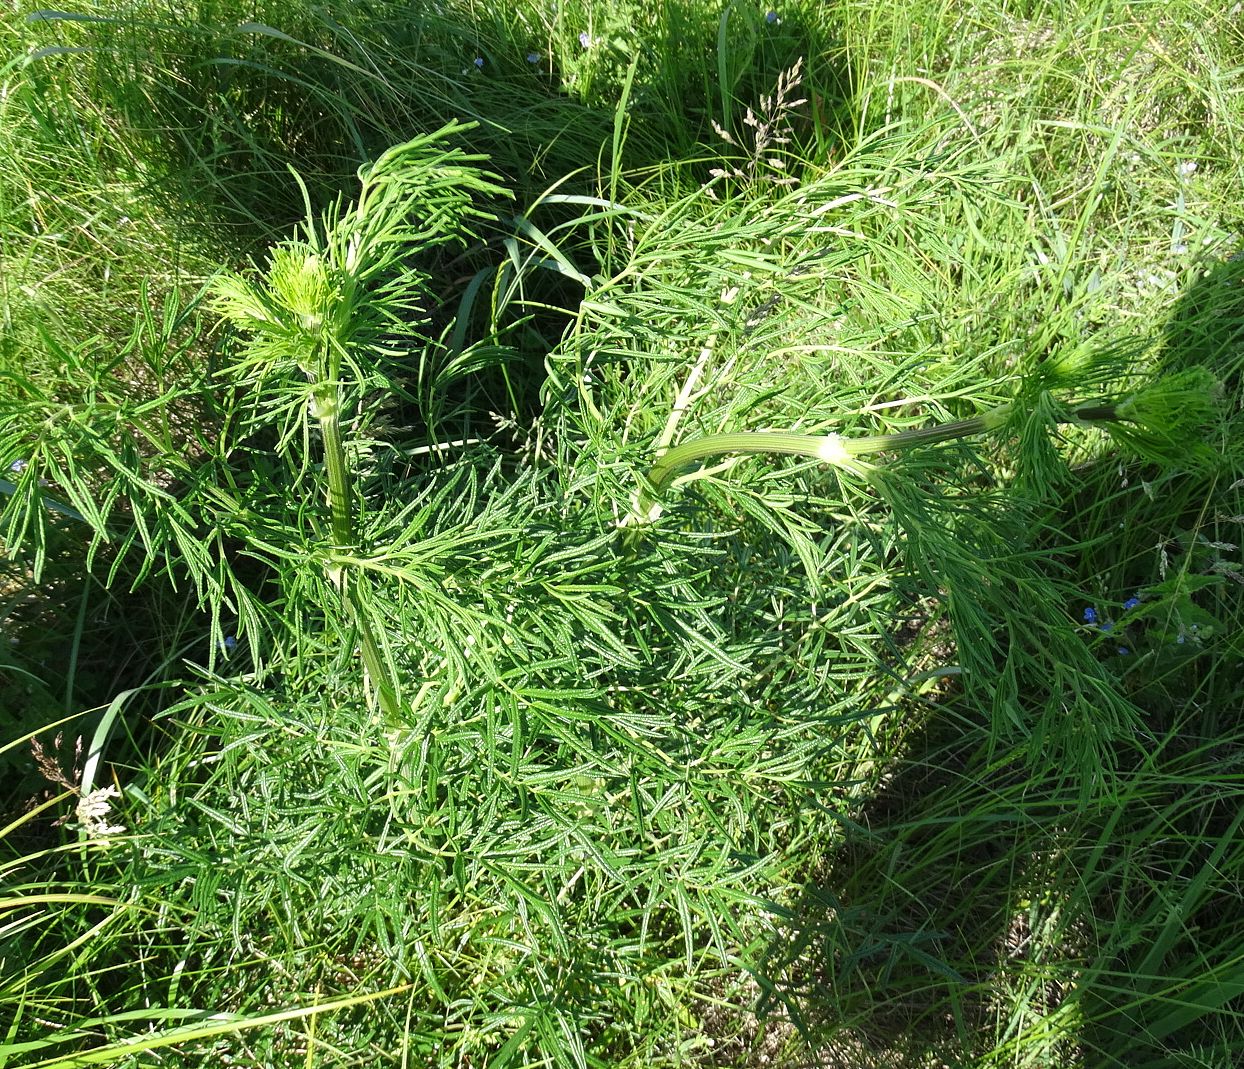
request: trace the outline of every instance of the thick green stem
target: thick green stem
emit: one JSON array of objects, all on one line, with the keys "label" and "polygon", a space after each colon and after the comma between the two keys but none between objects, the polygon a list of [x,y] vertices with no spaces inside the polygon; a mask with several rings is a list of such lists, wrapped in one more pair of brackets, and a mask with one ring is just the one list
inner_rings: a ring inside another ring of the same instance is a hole
[{"label": "thick green stem", "polygon": [[754,454],[758,453],[781,454],[816,458],[824,440],[824,436],[812,436],[794,433],[759,431],[715,434],[685,442],[671,449],[656,461],[648,473],[648,481],[659,491],[667,487],[677,473],[695,462],[730,453]]},{"label": "thick green stem", "polygon": [[[324,449],[333,540],[339,550],[354,550],[354,536],[351,481],[341,432],[339,391],[336,384],[326,382],[317,386],[313,394],[312,411],[319,422]],[[357,631],[365,673],[375,692],[380,706],[391,725],[400,722],[401,705],[398,686],[384,658],[365,605],[361,585],[367,581],[363,576],[349,576],[336,565],[329,575],[340,591],[345,607]]]},{"label": "thick green stem", "polygon": [[334,397],[330,414],[321,416],[320,422],[328,484],[328,496],[331,513],[331,527],[334,543],[341,549],[353,548],[352,491],[349,477],[336,402]]},{"label": "thick green stem", "polygon": [[366,612],[359,604],[358,593],[358,583],[366,581],[357,576],[353,582],[343,586],[343,597],[359,634],[361,653],[365,672],[376,693],[378,703],[391,728],[401,722],[401,703],[395,680],[388,668]]},{"label": "thick green stem", "polygon": [[[1002,426],[1010,415],[1011,405],[1002,405],[976,417],[940,425],[911,429],[886,435],[845,438],[839,435],[808,435],[784,432],[736,432],[711,435],[684,443],[667,451],[653,465],[646,476],[651,490],[642,492],[636,503],[636,519],[641,522],[648,517],[655,504],[654,496],[667,488],[679,471],[696,462],[731,453],[753,454],[768,453],[802,456],[842,467],[850,467],[853,458],[881,452],[897,451],[949,441],[990,431]],[[1086,422],[1114,421],[1121,418],[1115,405],[1086,405],[1071,409],[1067,421]]]},{"label": "thick green stem", "polygon": [[937,443],[981,433],[1001,425],[1009,411],[1009,406],[1002,406],[978,417],[937,426],[911,429],[887,435],[844,438],[835,434],[817,436],[783,432],[740,432],[711,435],[684,443],[670,450],[657,460],[648,473],[648,479],[657,493],[666,488],[678,471],[697,461],[729,453],[772,453],[801,456],[833,463],[852,457]]}]

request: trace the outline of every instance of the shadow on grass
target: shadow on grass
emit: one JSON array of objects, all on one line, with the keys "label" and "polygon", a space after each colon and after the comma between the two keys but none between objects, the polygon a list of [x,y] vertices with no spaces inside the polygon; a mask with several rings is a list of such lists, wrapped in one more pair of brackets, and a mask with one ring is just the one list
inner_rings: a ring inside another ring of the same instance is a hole
[{"label": "shadow on grass", "polygon": [[[82,527],[73,521],[49,524],[46,561],[38,582],[23,562],[9,558],[0,563],[0,624],[4,645],[0,653],[0,745],[48,725],[64,722],[62,728],[46,730],[38,737],[48,755],[54,754],[69,781],[80,773],[86,745],[103,708],[123,692],[149,684],[181,669],[185,653],[196,655],[206,649],[207,637],[205,629],[196,649],[183,632],[167,626],[171,620],[192,618],[184,596],[168,591],[105,589],[99,578],[110,562],[107,548],[96,554],[93,569],[87,564]],[[40,772],[29,744],[0,754],[3,789],[0,812],[9,812],[49,789],[49,778]],[[157,702],[138,696],[128,704],[124,730],[141,735],[146,713],[154,711]]]},{"label": "shadow on grass", "polygon": [[1237,254],[1225,260],[1209,264],[1179,298],[1164,331],[1164,371],[1174,371],[1193,366],[1205,367],[1222,381],[1224,395],[1231,407],[1229,417],[1236,421],[1240,418],[1241,372],[1244,368],[1244,255]]},{"label": "shadow on grass", "polygon": [[1220,463],[1213,471],[1162,471],[1105,457],[1076,470],[1066,499],[1054,504],[1039,546],[1073,581],[1097,615],[1099,634],[1085,633],[1114,664],[1119,688],[1138,710],[1136,736],[1118,741],[1119,773],[1113,795],[1084,805],[1059,770],[1016,754],[1009,763],[991,759],[987,725],[952,723],[953,703],[923,725],[879,791],[844,812],[853,822],[806,885],[759,970],[770,986],[764,1005],[790,1015],[812,1048],[852,1064],[926,1064],[929,1056],[965,1065],[1007,1043],[1054,1043],[1063,1061],[1095,1066],[1239,1065],[1244,1046],[1244,915],[1237,889],[1244,877],[1241,707],[1244,702],[1240,515],[1244,515],[1238,431],[1244,357],[1244,260],[1212,264],[1176,303],[1156,362],[1159,375],[1204,366],[1222,382],[1225,428],[1217,428]]},{"label": "shadow on grass", "polygon": [[[791,115],[796,142],[783,151],[823,160],[853,128],[853,77],[827,27],[792,18],[770,22],[752,6],[732,3],[723,11],[689,0],[607,14],[526,1],[507,6],[377,0],[330,13],[306,0],[265,0],[241,9],[212,0],[197,0],[172,19],[165,4],[146,0],[79,14],[53,11],[31,14],[22,30],[38,48],[22,73],[38,90],[30,96],[41,126],[80,139],[95,139],[121,182],[145,188],[208,257],[230,267],[290,234],[308,215],[358,192],[357,170],[396,144],[456,121],[477,124],[459,140],[513,191],[483,241],[426,256],[433,335],[463,319],[468,340],[486,341],[484,361],[459,388],[464,404],[488,423],[494,410],[527,425],[539,414],[545,355],[557,344],[583,298],[582,280],[601,272],[599,235],[579,223],[585,205],[540,200],[547,191],[594,196],[622,173],[676,195],[695,188],[762,136],[746,117],[802,57],[806,103]],[[519,281],[505,274],[530,246],[540,268],[555,259],[531,246],[526,216],[538,204],[534,222],[558,248],[561,271],[523,267]],[[733,148],[713,129],[716,122],[744,147]],[[508,285],[522,300],[497,297]]]},{"label": "shadow on grass", "polygon": [[1238,546],[1244,541],[1244,454],[1240,446],[1244,420],[1244,259],[1238,255],[1203,264],[1176,303],[1165,327],[1157,373],[1170,375],[1193,367],[1206,369],[1221,383],[1221,423],[1207,438],[1219,458],[1208,471],[1159,473],[1128,507],[1126,536],[1136,548],[1121,555],[1143,600],[1136,630],[1142,653],[1122,682],[1144,714],[1149,737],[1119,813],[1103,822],[1101,859],[1090,881],[1098,949],[1082,980],[1085,1049],[1100,1064],[1154,1067],[1173,1065],[1236,1066],[1244,1057],[1244,908],[1237,890],[1244,879],[1244,796],[1238,771],[1244,763],[1244,742],[1238,712],[1244,705],[1244,574]]},{"label": "shadow on grass", "polygon": [[987,759],[988,741],[980,730],[954,738],[954,726],[944,721],[919,733],[886,786],[850,815],[855,819],[804,891],[758,969],[769,988],[760,1008],[791,1018],[822,1065],[973,1065],[1009,1047],[1045,1059],[1036,1063],[1099,1066],[1236,1065],[1244,1042],[1244,983],[1239,974],[1242,910],[1234,890],[1244,872],[1238,769],[1244,738],[1238,729],[1193,709],[1168,724],[1124,773],[1119,796],[1085,808],[1057,776],[1033,776],[1022,753],[1007,763]]},{"label": "shadow on grass", "polygon": [[[554,183],[578,172],[636,171],[713,155],[713,120],[739,133],[745,109],[773,92],[779,74],[807,56],[804,91],[811,101],[804,149],[825,153],[852,124],[849,103],[852,80],[825,31],[794,20],[771,24],[749,7],[732,3],[722,14],[689,0],[633,11],[635,23],[600,24],[592,16],[537,3],[485,11],[467,3],[376,3],[352,6],[331,18],[319,5],[271,0],[247,7],[243,19],[210,0],[202,0],[172,22],[161,5],[124,5],[117,17],[41,13],[30,17],[42,50],[29,75],[42,80],[49,122],[73,123],[72,93],[87,94],[118,132],[160,187],[183,200],[187,215],[241,235],[243,247],[282,236],[306,215],[303,196],[291,168],[306,182],[314,209],[353,189],[357,168],[393,145],[457,120],[478,123],[469,141],[513,187],[520,209]],[[620,159],[611,159],[617,134],[622,134]]]},{"label": "shadow on grass", "polygon": [[893,774],[884,778],[884,786],[857,806],[844,805],[843,832],[815,875],[807,883],[759,970],[767,989],[760,1009],[789,1016],[822,1065],[928,1065],[930,1056],[953,1065],[977,1050],[989,1029],[990,985],[1022,935],[1011,920],[1016,911],[1013,864],[1030,832],[1025,813],[997,804],[997,783],[985,785],[986,741],[982,733],[945,722],[926,724],[907,743]]}]

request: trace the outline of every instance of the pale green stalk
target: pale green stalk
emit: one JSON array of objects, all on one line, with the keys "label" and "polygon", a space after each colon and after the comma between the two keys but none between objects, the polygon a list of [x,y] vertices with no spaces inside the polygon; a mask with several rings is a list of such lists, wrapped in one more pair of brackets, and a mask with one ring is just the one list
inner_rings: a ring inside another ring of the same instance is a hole
[{"label": "pale green stalk", "polygon": [[[882,452],[897,451],[940,443],[988,432],[1001,427],[1011,415],[1012,405],[1001,405],[979,416],[940,425],[905,430],[891,434],[846,438],[838,434],[816,435],[769,431],[721,433],[698,438],[670,449],[655,462],[647,474],[648,489],[641,493],[636,505],[635,519],[641,522],[649,517],[656,504],[653,497],[667,489],[679,471],[696,462],[727,454],[775,454],[799,456],[821,461],[846,470],[862,470],[854,458]],[[1115,421],[1122,418],[1121,411],[1112,405],[1084,405],[1073,409],[1066,422]]]},{"label": "pale green stalk", "polygon": [[[328,498],[334,544],[340,549],[351,549],[355,543],[350,475],[340,425],[340,405],[337,386],[329,381],[317,386],[313,397],[312,413],[319,422],[324,449],[325,464],[328,480]],[[392,726],[399,720],[401,708],[399,687],[383,656],[369,617],[361,605],[359,585],[368,581],[361,573],[350,581],[341,566],[335,565],[330,568],[330,579],[341,593],[344,604],[357,630],[365,672],[385,716]]]},{"label": "pale green stalk", "polygon": [[938,426],[914,429],[886,435],[845,438],[837,434],[815,435],[770,431],[725,433],[707,436],[684,443],[668,451],[649,469],[648,478],[658,492],[667,487],[679,470],[694,462],[727,453],[767,453],[801,456],[845,467],[851,458],[891,450],[898,450],[952,440],[995,429],[1005,418],[1009,407],[1003,406],[979,417]]}]

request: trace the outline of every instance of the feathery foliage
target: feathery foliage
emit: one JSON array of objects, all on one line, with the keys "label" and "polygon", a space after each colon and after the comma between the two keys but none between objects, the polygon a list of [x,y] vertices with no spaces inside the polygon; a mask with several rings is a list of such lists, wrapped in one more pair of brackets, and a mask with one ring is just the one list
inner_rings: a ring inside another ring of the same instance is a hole
[{"label": "feathery foliage", "polygon": [[767,11],[736,3],[351,5],[144,3],[0,14],[0,536],[6,550],[0,760],[11,784],[0,825],[0,1066],[127,1064],[172,1047],[187,1064],[676,1065],[1235,1066],[1243,1048],[1240,912],[1241,409],[1244,273],[1237,252],[1244,106],[1229,86],[1244,57],[1238,19],[1197,5],[792,3]]}]

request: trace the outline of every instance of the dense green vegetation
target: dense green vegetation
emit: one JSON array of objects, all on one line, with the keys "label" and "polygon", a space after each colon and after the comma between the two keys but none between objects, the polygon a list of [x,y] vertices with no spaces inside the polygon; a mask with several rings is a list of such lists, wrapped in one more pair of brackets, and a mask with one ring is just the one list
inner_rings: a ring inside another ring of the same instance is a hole
[{"label": "dense green vegetation", "polygon": [[106,0],[55,12],[18,1],[0,12],[0,600],[0,1066],[155,1065],[1232,1067],[1244,1063],[1244,607],[1241,370],[1244,365],[1244,20],[1239,5],[1072,0],[752,4],[685,1],[350,3]]}]

